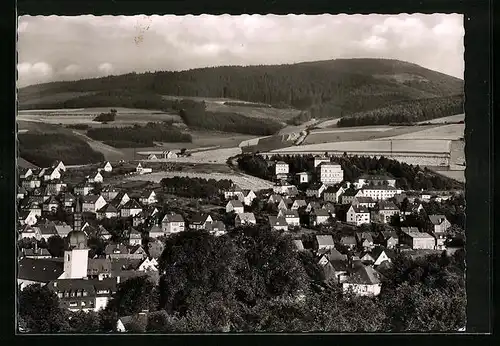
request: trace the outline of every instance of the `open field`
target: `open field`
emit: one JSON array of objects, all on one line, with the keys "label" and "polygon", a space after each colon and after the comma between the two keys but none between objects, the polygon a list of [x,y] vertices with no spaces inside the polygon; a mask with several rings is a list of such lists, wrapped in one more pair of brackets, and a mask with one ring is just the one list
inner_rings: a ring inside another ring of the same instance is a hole
[{"label": "open field", "polygon": [[117,108],[117,115],[115,121],[104,124],[92,121],[94,117],[101,113],[109,112],[110,108],[86,108],[82,109],[45,110],[19,111],[17,117],[17,121],[27,121],[66,125],[75,124],[87,124],[93,127],[105,127],[128,126],[135,124],[144,124],[148,122],[170,121],[179,122],[183,121],[177,114],[171,114],[159,111],[146,110],[142,109]]},{"label": "open field", "polygon": [[51,94],[50,95],[33,97],[33,95],[25,95],[21,93],[19,97],[19,102],[24,106],[28,106],[40,104],[54,103],[63,102],[79,97],[84,96],[95,94],[92,90],[91,92],[62,92]]},{"label": "open field", "polygon": [[[261,105],[250,102],[233,99],[225,98],[195,97],[182,97],[163,95],[163,98],[171,100],[178,100],[187,99],[200,102],[205,101],[207,111],[218,112],[235,113],[254,118],[259,118],[270,119],[283,122],[294,117],[300,113],[300,111],[295,109],[284,109],[274,108],[270,106],[268,107],[262,107]],[[230,102],[234,104],[226,104],[226,102]]]},{"label": "open field", "polygon": [[227,174],[215,172],[209,173],[178,172],[168,171],[170,172],[157,172],[149,174],[129,177],[128,180],[133,180],[159,182],[164,178],[175,177],[184,177],[220,180],[229,179],[239,186],[243,189],[251,189],[255,191],[265,189],[272,188],[273,183],[262,179],[247,175],[234,173],[232,174]]},{"label": "open field", "polygon": [[283,152],[281,153],[300,151],[319,151],[337,151],[378,152],[402,152],[417,153],[421,152],[436,153],[450,152],[450,140],[393,140],[393,141],[382,139],[378,140],[363,141],[332,142],[328,143],[305,145],[296,146],[274,150],[272,152]]},{"label": "open field", "polygon": [[[424,129],[413,132],[395,136],[387,138],[394,139],[437,139],[458,140],[464,137],[465,124],[452,124],[448,125],[443,125],[431,128]],[[418,126],[419,129],[425,126]]]},{"label": "open field", "polygon": [[420,123],[434,123],[439,124],[437,123],[454,122],[465,121],[465,114],[458,114],[456,115],[445,117],[419,122]]},{"label": "open field", "polygon": [[[156,148],[147,148],[148,150],[142,150],[136,152],[136,159],[141,159],[145,162],[166,162],[173,163],[171,162],[180,163],[212,163],[220,165],[225,165],[229,157],[235,156],[242,153],[241,149],[237,147],[231,148],[215,148],[217,149],[199,148],[195,149],[190,156],[186,157],[182,157],[167,159],[161,159],[159,156],[161,153],[157,146]],[[154,154],[159,158],[156,160],[147,160],[147,155]]]},{"label": "open field", "polygon": [[447,171],[435,171],[438,173],[449,178],[454,179],[460,182],[465,183],[465,170],[451,170]]}]

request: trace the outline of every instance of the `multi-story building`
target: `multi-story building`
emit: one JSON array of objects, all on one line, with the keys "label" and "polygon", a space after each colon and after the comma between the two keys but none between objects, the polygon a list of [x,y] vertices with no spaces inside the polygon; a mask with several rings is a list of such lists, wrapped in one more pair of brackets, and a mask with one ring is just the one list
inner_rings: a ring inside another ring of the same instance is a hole
[{"label": "multi-story building", "polygon": [[339,164],[323,162],[319,166],[320,180],[323,184],[327,185],[331,185],[342,182],[344,178],[344,172]]},{"label": "multi-story building", "polygon": [[369,209],[364,207],[353,205],[352,204],[347,212],[347,217],[346,219],[347,223],[353,224],[357,226],[367,223],[370,223],[370,213]]},{"label": "multi-story building", "polygon": [[401,194],[402,190],[389,186],[364,186],[360,191],[362,192],[362,196],[369,197],[370,197],[376,200],[386,200],[392,198],[397,194]]}]

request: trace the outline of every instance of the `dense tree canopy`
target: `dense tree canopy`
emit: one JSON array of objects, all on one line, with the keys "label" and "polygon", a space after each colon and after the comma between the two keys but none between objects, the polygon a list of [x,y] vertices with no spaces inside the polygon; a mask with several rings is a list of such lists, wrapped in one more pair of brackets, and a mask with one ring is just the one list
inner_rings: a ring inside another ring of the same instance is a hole
[{"label": "dense tree canopy", "polygon": [[68,134],[58,133],[44,133],[29,132],[18,134],[19,144],[19,155],[26,160],[40,167],[50,167],[56,160],[60,160],[69,165],[73,165],[95,163],[104,161],[104,157],[102,153],[93,150],[88,143],[81,139]]}]

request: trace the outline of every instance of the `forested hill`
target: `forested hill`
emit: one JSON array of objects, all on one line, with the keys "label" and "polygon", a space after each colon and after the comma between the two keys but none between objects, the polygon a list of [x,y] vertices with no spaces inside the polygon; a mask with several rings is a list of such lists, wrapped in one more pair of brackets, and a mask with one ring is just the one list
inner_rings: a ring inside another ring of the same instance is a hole
[{"label": "forested hill", "polygon": [[[396,60],[378,59],[339,59],[335,60],[300,63],[289,65],[257,66],[230,66],[196,69],[178,72],[159,72],[138,74],[134,73],[117,76],[66,82],[56,82],[26,87],[19,91],[19,109],[81,107],[92,107],[92,95],[98,96],[102,104],[102,97],[108,93],[127,93],[127,99],[130,104],[130,94],[134,94],[139,99],[146,95],[162,95],[228,98],[269,104],[278,107],[292,107],[302,110],[308,110],[312,117],[339,117],[387,106],[395,102],[463,94],[463,80],[423,68],[417,65]],[[117,106],[115,97],[112,106]],[[161,104],[154,107],[149,108],[161,108]]]}]

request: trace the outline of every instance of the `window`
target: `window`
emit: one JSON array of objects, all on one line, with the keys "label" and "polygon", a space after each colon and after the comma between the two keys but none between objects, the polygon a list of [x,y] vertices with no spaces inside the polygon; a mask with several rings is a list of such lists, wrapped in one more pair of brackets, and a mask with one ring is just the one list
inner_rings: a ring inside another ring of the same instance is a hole
[{"label": "window", "polygon": [[76,302],[70,302],[69,305],[70,307],[74,307],[78,305],[77,304]]},{"label": "window", "polygon": [[87,291],[83,291],[82,294],[83,292],[83,296],[87,296],[88,295]]},{"label": "window", "polygon": [[70,254],[68,254],[67,257],[67,261],[70,261]]},{"label": "window", "polygon": [[86,305],[84,301],[82,301],[81,304],[81,306],[85,306]]},{"label": "window", "polygon": [[58,295],[59,298],[62,298],[63,297],[63,293],[61,292],[59,292]]},{"label": "window", "polygon": [[76,294],[77,297],[80,297],[82,293],[80,292],[82,291],[77,291]]},{"label": "window", "polygon": [[69,297],[69,292],[68,291],[64,293],[65,298],[66,297]]}]

